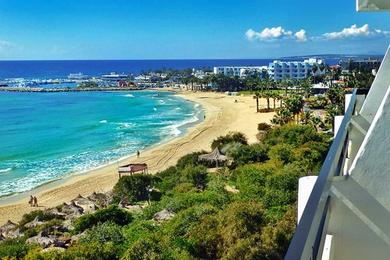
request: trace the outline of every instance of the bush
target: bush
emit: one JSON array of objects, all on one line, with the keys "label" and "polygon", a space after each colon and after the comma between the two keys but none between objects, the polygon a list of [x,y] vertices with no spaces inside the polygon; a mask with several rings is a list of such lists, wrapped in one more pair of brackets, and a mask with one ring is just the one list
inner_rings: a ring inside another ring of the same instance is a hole
[{"label": "bush", "polygon": [[271,130],[271,125],[270,125],[266,123],[259,123],[257,129],[259,131],[264,131],[269,132],[267,131]]},{"label": "bush", "polygon": [[99,210],[94,213],[84,215],[77,219],[74,226],[74,233],[80,233],[87,229],[99,224],[109,221],[122,226],[130,223],[133,219],[131,214],[121,209],[114,205],[112,205],[105,209]]},{"label": "bush", "polygon": [[301,125],[290,124],[280,127],[276,127],[267,133],[263,141],[267,144],[272,146],[278,144],[289,144],[295,147],[301,145],[310,141],[320,142],[324,142],[323,135],[317,133],[313,127],[309,126]]},{"label": "bush", "polygon": [[182,176],[181,181],[184,182],[188,182],[192,183],[195,187],[204,190],[207,184],[207,170],[205,167],[201,166],[197,166],[195,167],[188,167],[183,170],[182,171]]},{"label": "bush", "polygon": [[293,151],[294,147],[292,145],[286,144],[278,144],[276,145],[275,145],[270,149],[268,154],[271,160],[276,160],[280,161],[284,164],[287,164],[294,161],[295,159]]},{"label": "bush", "polygon": [[144,200],[148,200],[149,194],[149,189],[152,185],[153,177],[149,175],[145,175],[137,174],[139,175],[125,176],[121,177],[115,185],[113,189],[113,196],[114,202],[118,202],[133,203]]},{"label": "bush", "polygon": [[36,218],[39,220],[37,221],[48,221],[54,219],[56,216],[53,214],[46,211],[38,210],[36,210],[24,215],[23,215],[22,219],[19,223],[19,227],[21,227],[21,231],[23,231],[23,229],[24,225],[32,221]]},{"label": "bush", "polygon": [[233,173],[233,177],[236,181],[236,185],[239,191],[240,191],[238,195],[241,199],[248,200],[255,200],[259,201],[264,194],[264,190],[267,176],[272,174],[275,170],[275,166],[268,164],[252,164],[250,165],[246,165],[238,167]]},{"label": "bush", "polygon": [[189,166],[197,166],[201,164],[198,160],[199,155],[205,154],[207,153],[203,151],[201,152],[194,152],[186,155],[180,158],[177,163],[176,166],[178,169],[183,169]]},{"label": "bush", "polygon": [[163,194],[169,191],[175,187],[179,182],[179,178],[178,177],[180,173],[176,167],[169,167],[169,168],[163,171],[156,174],[156,179],[155,184],[156,186]]},{"label": "bush", "polygon": [[247,139],[245,135],[239,132],[234,132],[230,133],[225,136],[221,136],[216,139],[212,142],[211,147],[213,150],[218,147],[220,149],[222,149],[223,146],[232,143],[239,143],[237,144],[247,145],[248,143]]},{"label": "bush", "polygon": [[106,260],[119,259],[120,257],[121,251],[119,251],[116,245],[112,242],[108,242],[103,244],[96,242],[86,244],[84,243],[78,243],[74,245],[67,249],[64,253],[63,259],[87,259],[102,260]]},{"label": "bush", "polygon": [[0,243],[0,259],[23,259],[27,252],[34,247],[25,243],[25,240],[18,238],[16,239],[8,239]]},{"label": "bush", "polygon": [[113,242],[115,244],[120,244],[124,242],[124,237],[122,231],[122,227],[112,222],[104,222],[104,223],[94,226],[86,231],[86,234],[81,237],[80,239],[80,243],[86,243],[86,244],[94,242],[101,243]]},{"label": "bush", "polygon": [[229,154],[232,158],[234,162],[233,166],[237,166],[246,164],[250,163],[263,162],[269,159],[267,154],[268,150],[267,146],[266,146],[262,144],[254,144],[252,145],[243,145],[231,150]]}]

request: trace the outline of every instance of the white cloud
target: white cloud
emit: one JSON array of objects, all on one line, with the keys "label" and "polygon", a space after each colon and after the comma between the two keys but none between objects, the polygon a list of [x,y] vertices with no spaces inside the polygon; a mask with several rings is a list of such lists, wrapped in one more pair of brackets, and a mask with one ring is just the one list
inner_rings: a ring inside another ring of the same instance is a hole
[{"label": "white cloud", "polygon": [[306,31],[302,29],[294,34],[292,31],[287,30],[280,26],[277,27],[268,28],[266,28],[261,31],[257,32],[256,31],[252,29],[248,29],[245,34],[247,39],[251,41],[257,40],[262,41],[272,41],[288,39],[294,39],[300,42],[303,42],[307,40]]},{"label": "white cloud", "polygon": [[12,44],[10,42],[2,40],[0,40],[0,51],[3,51],[12,47]]},{"label": "white cloud", "polygon": [[351,26],[352,27],[342,29],[341,31],[336,32],[332,32],[323,34],[324,39],[329,39],[331,40],[348,38],[353,37],[361,37],[380,36],[386,36],[390,35],[390,32],[377,29],[374,30],[370,29],[369,25],[368,24],[362,25],[364,26],[359,27],[355,24]]},{"label": "white cloud", "polygon": [[307,41],[306,31],[303,29],[302,29],[294,34],[296,38],[297,41],[299,42],[303,42]]}]

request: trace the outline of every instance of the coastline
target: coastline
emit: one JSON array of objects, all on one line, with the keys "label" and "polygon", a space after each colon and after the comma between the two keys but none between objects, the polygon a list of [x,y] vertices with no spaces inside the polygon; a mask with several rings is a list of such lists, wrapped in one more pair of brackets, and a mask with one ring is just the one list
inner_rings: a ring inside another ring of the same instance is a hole
[{"label": "coastline", "polygon": [[202,150],[210,150],[210,145],[212,140],[231,131],[240,131],[247,135],[250,143],[256,142],[257,124],[261,122],[268,122],[273,117],[273,113],[259,114],[255,112],[255,103],[251,96],[243,96],[233,97],[218,93],[198,92],[199,93],[187,92],[176,92],[176,95],[190,101],[200,104],[205,114],[205,120],[188,128],[185,133],[171,140],[154,145],[141,152],[140,159],[132,155],[82,173],[77,173],[51,182],[36,188],[31,191],[7,197],[0,198],[0,225],[9,219],[13,221],[19,221],[22,215],[38,208],[29,208],[27,202],[27,198],[32,194],[38,197],[40,209],[49,208],[74,199],[78,195],[87,196],[94,192],[106,192],[112,189],[118,179],[117,168],[120,164],[131,163],[139,163],[143,162],[147,163],[152,174],[165,169],[175,164],[179,158],[189,153]]}]

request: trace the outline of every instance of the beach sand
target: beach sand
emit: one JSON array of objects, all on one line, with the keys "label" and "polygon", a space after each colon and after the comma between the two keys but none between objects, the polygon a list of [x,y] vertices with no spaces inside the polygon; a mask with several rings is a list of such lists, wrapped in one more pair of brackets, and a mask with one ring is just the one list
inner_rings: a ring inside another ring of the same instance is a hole
[{"label": "beach sand", "polygon": [[[8,220],[17,221],[21,219],[22,215],[36,209],[43,209],[53,207],[73,199],[78,195],[87,196],[94,192],[106,192],[112,189],[118,179],[117,167],[122,164],[133,162],[143,162],[148,164],[150,173],[155,173],[175,164],[179,158],[189,153],[202,150],[210,151],[210,144],[217,137],[232,131],[238,131],[244,133],[247,137],[250,143],[256,142],[257,124],[261,122],[269,123],[274,114],[272,113],[256,113],[256,102],[252,96],[229,96],[219,93],[199,92],[195,93],[189,92],[180,92],[176,94],[193,102],[200,103],[205,111],[205,120],[187,130],[184,135],[168,142],[151,148],[141,152],[140,157],[132,156],[117,162],[80,174],[76,174],[40,187],[29,192],[5,198],[0,199],[0,226]],[[31,208],[28,204],[28,199],[31,193],[38,198],[39,208]],[[259,100],[263,108],[265,105],[265,100]]]}]

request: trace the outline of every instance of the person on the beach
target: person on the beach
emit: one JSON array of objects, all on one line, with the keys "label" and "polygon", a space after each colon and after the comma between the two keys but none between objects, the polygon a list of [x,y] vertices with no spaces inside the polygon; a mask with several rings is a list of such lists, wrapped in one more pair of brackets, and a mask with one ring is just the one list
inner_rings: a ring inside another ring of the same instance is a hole
[{"label": "person on the beach", "polygon": [[38,202],[36,197],[34,195],[33,200],[33,205],[34,207],[38,207]]},{"label": "person on the beach", "polygon": [[28,202],[31,207],[33,206],[33,197],[34,196],[30,195],[30,199],[29,202]]},{"label": "person on the beach", "polygon": [[137,157],[138,159],[140,155],[140,151],[138,150],[137,150]]}]

